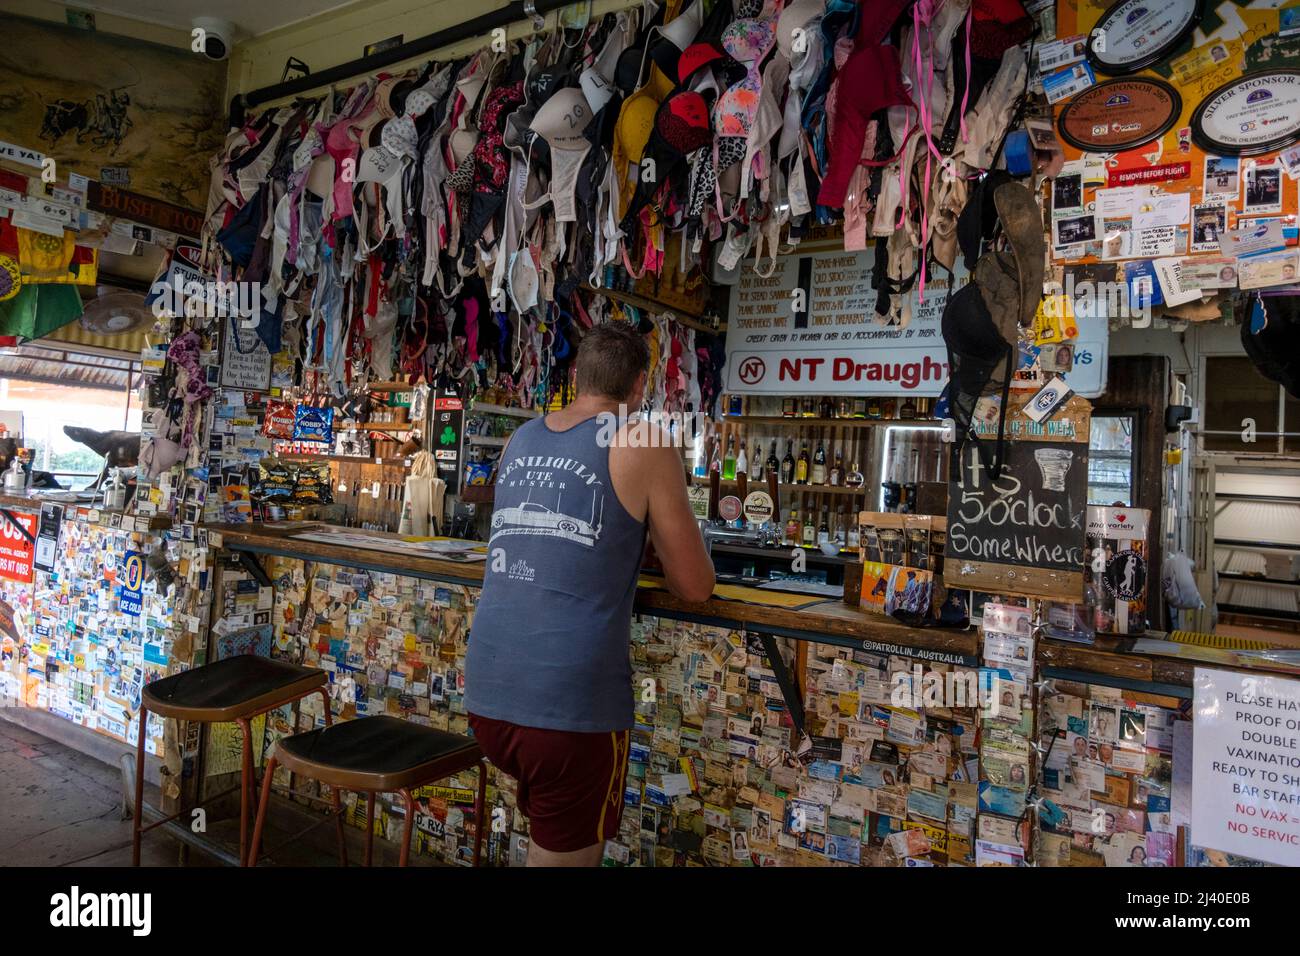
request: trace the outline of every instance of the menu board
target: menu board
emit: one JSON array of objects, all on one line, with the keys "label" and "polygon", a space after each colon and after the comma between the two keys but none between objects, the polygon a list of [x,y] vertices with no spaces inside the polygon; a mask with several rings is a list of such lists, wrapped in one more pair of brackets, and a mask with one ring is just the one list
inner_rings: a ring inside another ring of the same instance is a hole
[{"label": "menu board", "polygon": [[[773,273],[765,278],[746,267],[731,294],[728,318],[726,392],[738,394],[813,395],[843,394],[939,396],[948,379],[947,350],[941,334],[941,318],[950,293],[962,287],[970,277],[959,256],[953,274],[933,266],[922,291],[918,281],[906,295],[910,316],[905,327],[876,313],[877,295],[871,284],[875,253],[836,251],[778,257]],[[1079,330],[1073,368],[1062,377],[1076,394],[1095,397],[1104,391],[1108,336],[1105,315],[1075,315]]]},{"label": "menu board", "polygon": [[[949,481],[944,581],[950,586],[999,593],[1012,593],[1077,603],[1083,595],[1086,537],[1088,436],[1091,406],[1075,395],[1048,420],[1038,424],[1022,414],[1023,401],[1013,398],[1007,412],[1002,473],[992,481],[973,441],[967,443]],[[983,442],[996,443],[996,416],[991,423],[977,422],[977,432]]]},{"label": "menu board", "polygon": [[[872,286],[873,251],[830,251],[779,257],[772,275],[764,278],[748,268],[733,291],[728,319],[728,391],[745,394],[845,394],[938,396],[947,380],[946,350],[940,334],[940,320],[950,287],[949,275],[938,269],[928,277],[924,293],[915,287],[910,294],[911,315],[906,327],[887,323],[887,317],[876,314],[877,293]],[[967,281],[966,271],[959,263],[954,289]]]}]

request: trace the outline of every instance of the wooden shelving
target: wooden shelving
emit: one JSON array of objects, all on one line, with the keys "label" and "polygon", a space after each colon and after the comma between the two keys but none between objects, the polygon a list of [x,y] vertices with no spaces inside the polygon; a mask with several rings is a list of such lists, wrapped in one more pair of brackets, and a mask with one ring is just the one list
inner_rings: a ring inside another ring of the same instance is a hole
[{"label": "wooden shelving", "polygon": [[513,416],[528,419],[539,417],[539,412],[516,407],[509,407],[483,402],[475,402],[472,407],[468,409],[467,414],[489,414]]},{"label": "wooden shelving", "polygon": [[296,453],[286,453],[277,455],[267,456],[286,461],[307,462],[317,461],[328,462],[354,462],[363,464],[394,465],[405,467],[409,465],[410,459],[398,457],[375,457],[347,455]]},{"label": "wooden shelving", "polygon": [[891,419],[821,418],[808,418],[772,416],[724,415],[721,421],[742,426],[747,425],[780,426],[800,428],[844,428],[848,429],[894,427],[941,427],[941,423],[932,419],[911,420]]},{"label": "wooden shelving", "polygon": [[[850,497],[873,494],[877,489],[864,486],[853,488],[842,486],[818,485],[792,483],[788,484],[782,483],[778,486],[781,494],[805,494],[814,495],[821,494],[845,496]],[[766,478],[755,481],[750,481],[748,485],[750,491],[767,489]],[[711,483],[708,477],[691,475],[692,484],[707,486]],[[723,480],[719,483],[724,490],[737,484],[734,480]]]}]

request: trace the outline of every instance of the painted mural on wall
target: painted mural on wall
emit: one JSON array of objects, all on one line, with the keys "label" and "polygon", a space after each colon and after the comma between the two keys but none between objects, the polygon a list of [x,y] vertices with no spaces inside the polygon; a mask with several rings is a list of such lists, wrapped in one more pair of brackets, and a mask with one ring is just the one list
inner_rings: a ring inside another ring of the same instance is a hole
[{"label": "painted mural on wall", "polygon": [[184,50],[7,16],[0,48],[0,140],[41,151],[57,160],[60,180],[72,172],[194,209],[205,209],[209,176],[206,159],[221,146],[224,130],[222,94],[225,68]]}]

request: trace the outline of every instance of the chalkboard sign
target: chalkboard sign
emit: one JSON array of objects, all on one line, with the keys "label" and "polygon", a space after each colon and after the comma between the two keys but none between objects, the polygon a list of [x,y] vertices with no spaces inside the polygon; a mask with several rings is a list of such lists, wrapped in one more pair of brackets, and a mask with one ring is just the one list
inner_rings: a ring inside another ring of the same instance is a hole
[{"label": "chalkboard sign", "polygon": [[[1037,424],[1020,413],[1023,400],[1013,399],[1008,409],[1003,473],[992,482],[973,442],[963,448],[961,464],[949,481],[944,579],[948,586],[1074,602],[1082,600],[1086,547],[1087,472],[1090,405],[1076,395],[1049,420]],[[995,422],[979,427],[981,440],[996,441]]]}]

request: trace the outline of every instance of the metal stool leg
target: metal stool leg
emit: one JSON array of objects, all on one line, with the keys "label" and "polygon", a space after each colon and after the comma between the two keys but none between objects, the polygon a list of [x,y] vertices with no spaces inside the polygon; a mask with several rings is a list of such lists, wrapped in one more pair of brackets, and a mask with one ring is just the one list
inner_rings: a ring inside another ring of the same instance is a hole
[{"label": "metal stool leg", "polygon": [[367,868],[372,865],[373,851],[374,829],[373,825],[374,817],[375,793],[370,791],[366,794],[367,802],[366,827],[366,838],[364,864]]},{"label": "metal stool leg", "polygon": [[405,810],[405,816],[399,860],[399,868],[408,866],[415,808],[414,798],[409,790],[404,789],[399,792],[403,799]]},{"label": "metal stool leg", "polygon": [[242,866],[247,858],[248,834],[252,803],[256,800],[253,796],[254,774],[251,727],[250,721],[246,718],[238,721],[242,734],[242,757],[240,811],[240,851],[239,856]]},{"label": "metal stool leg", "polygon": [[139,724],[134,785],[135,789],[133,820],[132,867],[140,866],[142,831],[142,813],[144,782],[145,746],[147,719],[147,710],[142,702],[139,712]]},{"label": "metal stool leg", "polygon": [[277,762],[273,753],[269,758],[264,773],[264,780],[250,846],[246,858],[241,861],[242,865],[251,867],[256,865],[266,817],[268,810],[272,788],[271,783]]},{"label": "metal stool leg", "polygon": [[476,868],[480,866],[481,856],[481,849],[485,830],[486,776],[487,766],[486,761],[480,759],[477,769],[478,783],[475,806],[476,828],[474,847],[473,864]]},{"label": "metal stool leg", "polygon": [[[339,853],[340,865],[344,867],[348,865],[345,830],[342,815],[342,806],[339,789],[331,786],[332,802],[335,815],[335,824]],[[324,708],[324,719],[326,727],[332,726],[332,715],[330,705],[330,700],[327,688],[322,687],[319,692],[322,697]],[[293,786],[291,781],[291,791]]]}]

